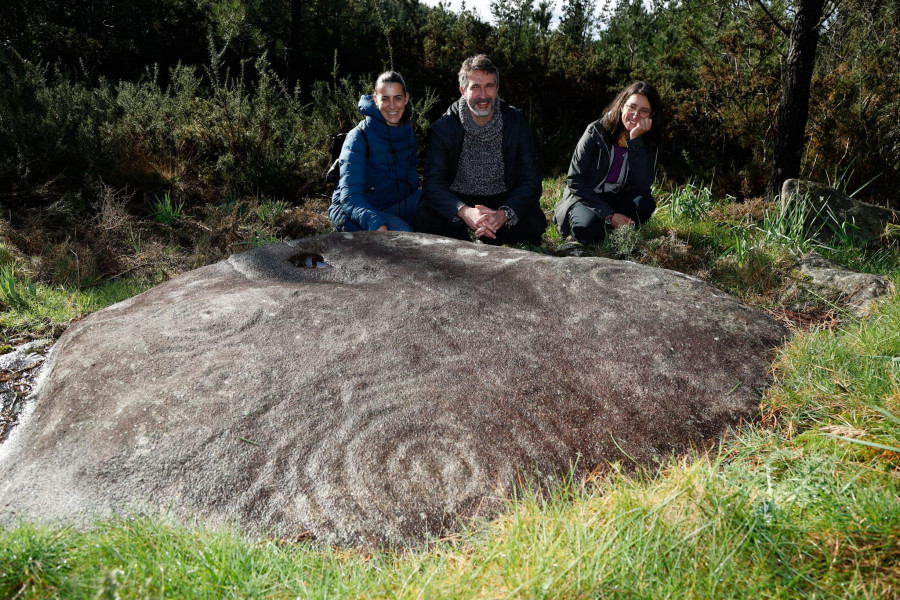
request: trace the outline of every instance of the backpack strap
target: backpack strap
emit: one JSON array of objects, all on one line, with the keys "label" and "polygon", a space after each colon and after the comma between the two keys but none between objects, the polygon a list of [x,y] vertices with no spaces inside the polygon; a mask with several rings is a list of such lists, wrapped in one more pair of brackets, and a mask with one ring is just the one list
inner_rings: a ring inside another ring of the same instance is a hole
[{"label": "backpack strap", "polygon": [[[331,184],[336,184],[339,180],[340,161],[339,156],[347,134],[340,133],[333,136],[330,151],[333,157],[333,161],[326,174],[326,183]],[[370,156],[370,147],[366,132],[357,125],[356,127],[362,136],[366,150],[366,161]],[[336,146],[339,140],[341,146]]]}]

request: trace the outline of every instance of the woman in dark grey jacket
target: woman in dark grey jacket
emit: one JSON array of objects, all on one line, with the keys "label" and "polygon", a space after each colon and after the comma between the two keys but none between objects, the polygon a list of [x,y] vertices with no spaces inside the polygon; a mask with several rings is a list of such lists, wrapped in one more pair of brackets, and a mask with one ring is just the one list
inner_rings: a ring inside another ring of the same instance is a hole
[{"label": "woman in dark grey jacket", "polygon": [[570,235],[582,244],[593,244],[601,242],[609,230],[630,224],[639,226],[649,219],[657,206],[650,192],[655,173],[658,142],[662,135],[663,123],[662,118],[663,106],[658,92],[648,82],[638,81],[625,88],[606,109],[602,118],[590,124],[581,138],[573,155],[567,177],[566,189],[554,212],[554,221],[562,235]]}]

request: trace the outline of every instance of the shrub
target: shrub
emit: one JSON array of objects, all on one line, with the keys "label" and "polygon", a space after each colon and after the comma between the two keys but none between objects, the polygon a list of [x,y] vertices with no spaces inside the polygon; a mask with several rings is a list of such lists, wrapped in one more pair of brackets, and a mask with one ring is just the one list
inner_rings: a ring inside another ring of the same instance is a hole
[{"label": "shrub", "polygon": [[262,56],[251,65],[242,61],[236,73],[222,63],[222,54],[213,48],[210,63],[203,69],[182,65],[173,68],[164,88],[154,67],[137,82],[122,81],[113,86],[102,80],[94,82],[22,60],[11,49],[0,52],[0,178],[14,192],[12,205],[47,207],[61,199],[78,199],[75,211],[90,208],[85,198],[98,196],[104,180],[116,185],[131,184],[136,192],[153,193],[167,187],[185,202],[208,198],[230,190],[242,194],[261,193],[290,201],[320,190],[328,160],[327,141],[344,113],[349,127],[360,118],[354,107],[358,94],[346,80],[333,89],[318,86],[313,94],[319,101],[311,109],[301,101],[299,88],[289,90]]},{"label": "shrub", "polygon": [[[130,141],[129,161],[122,169],[132,176],[141,174],[156,182],[181,190],[187,197],[208,194],[207,189],[252,193],[258,191],[292,199],[312,184],[317,163],[325,163],[325,132],[312,130],[298,91],[289,91],[271,71],[264,57],[257,60],[249,74],[244,62],[236,75],[222,65],[219,54],[214,51],[211,61],[200,75],[197,69],[181,65],[172,70],[168,87],[164,89],[158,84],[158,73],[151,71],[138,83],[122,82],[117,88],[116,102],[122,112],[111,136],[115,145],[124,146]],[[317,150],[322,156],[319,161],[314,159]]]},{"label": "shrub", "polygon": [[110,86],[103,80],[88,85],[84,76],[80,82],[75,76],[47,66],[24,61],[10,49],[0,50],[0,182],[15,193],[9,195],[10,204],[20,205],[36,201],[46,205],[60,196],[59,188],[79,187],[86,173],[107,171],[112,159],[111,149],[104,144],[103,130],[110,117],[112,96]]}]

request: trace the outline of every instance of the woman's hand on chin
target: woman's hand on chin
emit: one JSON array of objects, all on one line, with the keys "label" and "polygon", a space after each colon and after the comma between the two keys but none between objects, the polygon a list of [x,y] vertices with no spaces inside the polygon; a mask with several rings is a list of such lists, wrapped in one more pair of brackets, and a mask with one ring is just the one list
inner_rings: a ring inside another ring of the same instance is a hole
[{"label": "woman's hand on chin", "polygon": [[630,134],[630,139],[634,139],[642,135],[648,131],[652,128],[652,117],[644,117],[639,119],[635,127],[631,129]]}]

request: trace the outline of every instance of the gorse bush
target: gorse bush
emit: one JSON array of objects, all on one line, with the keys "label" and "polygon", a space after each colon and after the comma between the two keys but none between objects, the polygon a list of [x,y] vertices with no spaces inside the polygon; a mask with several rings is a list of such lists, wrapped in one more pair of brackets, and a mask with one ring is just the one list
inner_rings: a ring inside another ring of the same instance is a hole
[{"label": "gorse bush", "polygon": [[[562,172],[581,133],[620,89],[637,78],[653,82],[663,95],[669,134],[660,154],[660,167],[678,183],[703,177],[716,192],[751,198],[762,193],[770,173],[775,132],[774,120],[789,43],[786,27],[795,14],[796,3],[639,0],[558,2],[558,26],[550,7],[535,0],[491,3],[490,14],[480,15],[468,9],[456,15],[446,3],[433,8],[417,0],[250,2],[246,0],[170,0],[130,5],[69,0],[12,2],[0,23],[6,61],[16,62],[19,53],[34,65],[63,65],[61,72],[93,74],[82,82],[66,74],[69,83],[37,101],[24,82],[21,63],[0,91],[7,99],[2,127],[42,132],[49,154],[20,135],[19,144],[5,146],[4,166],[20,166],[35,186],[62,172],[77,180],[96,161],[130,151],[130,134],[140,139],[147,131],[122,130],[124,146],[111,146],[100,134],[117,134],[117,125],[107,128],[104,114],[127,81],[161,102],[144,106],[159,113],[160,154],[134,160],[137,174],[149,159],[162,177],[192,185],[194,163],[202,178],[283,195],[309,190],[320,154],[304,154],[321,142],[317,123],[290,128],[300,102],[317,111],[316,84],[335,80],[331,62],[338,57],[349,82],[364,79],[393,67],[405,75],[415,98],[423,99],[437,89],[442,110],[456,95],[455,74],[465,56],[486,51],[502,69],[501,96],[528,113],[545,176]],[[900,40],[900,3],[881,0],[847,0],[829,4],[828,17],[820,26],[801,176],[821,181],[856,157],[848,183],[851,190],[879,175],[866,193],[886,204],[893,197],[900,166],[900,70],[896,69]],[[326,119],[329,131],[352,125],[354,99],[349,95],[349,112]],[[77,149],[79,144],[95,145],[101,152],[77,153],[76,161],[58,162],[46,157]],[[58,86],[56,77],[36,66],[36,88]],[[217,39],[214,63],[203,69],[205,39]],[[139,77],[150,64],[160,64],[158,75]],[[55,95],[61,110],[46,111],[46,100]],[[432,121],[438,111],[418,113]],[[258,128],[245,136],[238,126]],[[222,129],[201,132],[211,124]]]},{"label": "gorse bush", "polygon": [[112,94],[108,83],[102,80],[89,85],[85,80],[44,65],[24,61],[9,49],[0,50],[0,182],[13,193],[9,196],[14,200],[24,194],[33,194],[49,181],[56,181],[58,187],[79,187],[82,175],[106,171],[112,158],[111,149],[105,144],[104,127],[110,120]]},{"label": "gorse bush", "polygon": [[265,58],[258,59],[249,70],[246,61],[235,74],[221,63],[221,54],[213,50],[210,64],[200,73],[197,69],[181,65],[172,70],[168,86],[164,90],[158,81],[158,73],[148,71],[146,78],[138,83],[123,82],[116,88],[116,105],[121,111],[112,128],[113,143],[127,152],[128,160],[122,167],[131,178],[144,176],[196,196],[209,191],[230,189],[250,193],[260,191],[293,199],[315,185],[327,160],[324,151],[328,132],[315,127],[299,97],[299,90],[289,91],[271,71]]},{"label": "gorse bush", "polygon": [[[139,81],[111,84],[102,80],[93,82],[24,61],[10,51],[1,52],[4,86],[0,86],[0,181],[16,192],[10,205],[48,206],[62,198],[77,198],[75,210],[91,208],[88,198],[102,195],[103,181],[157,197],[169,190],[185,204],[211,201],[224,194],[262,194],[292,202],[324,192],[330,134],[351,129],[361,118],[356,105],[361,94],[371,93],[375,75],[360,77],[357,84],[334,74],[334,84],[318,82],[312,88],[312,103],[302,103],[299,88],[290,90],[272,70],[264,56],[233,70],[222,62],[222,52],[212,48],[210,63],[201,69],[180,64],[171,70],[164,87],[157,69],[148,69]],[[427,114],[438,100],[432,92],[414,102],[413,125],[422,141],[428,128]]]},{"label": "gorse bush", "polygon": [[[141,81],[112,84],[102,80],[94,83],[22,60],[9,50],[0,53],[3,84],[0,88],[0,179],[13,193],[9,205],[47,206],[63,197],[99,196],[102,180],[121,185],[128,183],[140,191],[173,189],[188,203],[229,191],[250,194],[260,192],[292,201],[320,191],[328,161],[327,140],[345,121],[350,128],[360,117],[355,108],[359,93],[349,84],[319,91],[320,97],[340,95],[331,102],[316,102],[314,111],[300,101],[300,90],[288,90],[263,57],[233,73],[214,50],[209,65],[202,70],[182,65],[173,69],[164,88],[156,70],[148,69]],[[353,113],[340,119],[341,103],[349,106],[352,101]],[[90,208],[85,200],[76,208]]]}]

